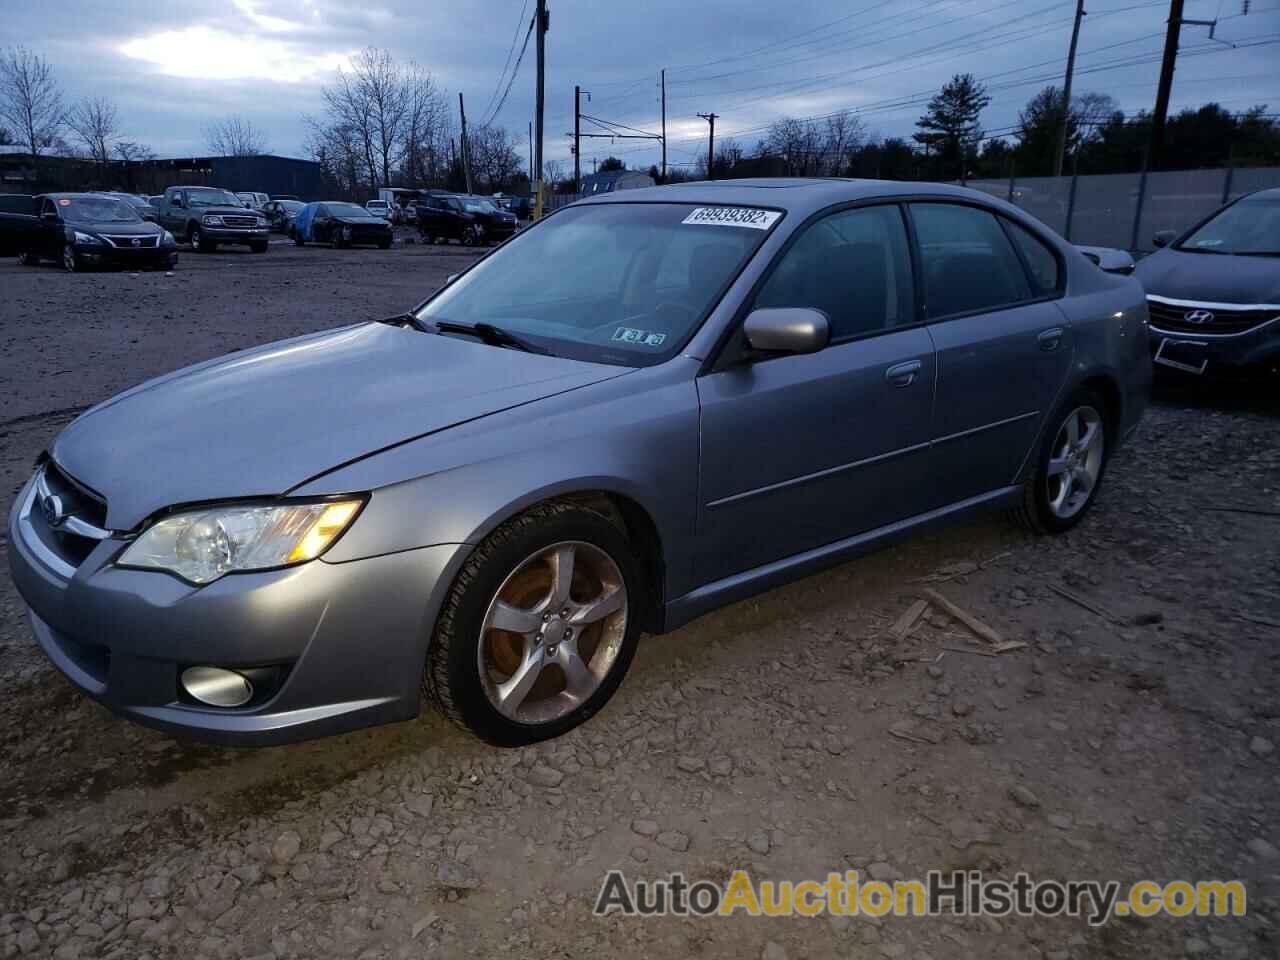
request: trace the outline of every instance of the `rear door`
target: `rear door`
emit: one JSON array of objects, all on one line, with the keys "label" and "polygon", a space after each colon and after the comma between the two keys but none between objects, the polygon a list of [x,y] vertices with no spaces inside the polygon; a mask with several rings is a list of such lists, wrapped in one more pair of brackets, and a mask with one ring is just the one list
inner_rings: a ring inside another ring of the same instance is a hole
[{"label": "rear door", "polygon": [[925,501],[935,364],[932,342],[916,311],[909,246],[901,208],[892,204],[841,210],[809,224],[779,256],[751,307],[817,307],[829,317],[832,343],[819,353],[769,358],[720,368],[697,379],[701,413],[701,467],[698,578],[703,584],[888,524],[920,512]]},{"label": "rear door", "polygon": [[1062,266],[1052,249],[1024,228],[980,205],[920,201],[909,206],[921,266],[925,311],[937,353],[937,394],[932,430],[932,507],[954,503],[1012,483],[1068,375],[1073,351],[1071,328],[1055,301],[1061,296]]},{"label": "rear door", "polygon": [[41,202],[37,230],[37,244],[40,255],[51,257],[60,257],[66,243],[65,228],[60,216],[59,209],[52,198],[44,197]]}]

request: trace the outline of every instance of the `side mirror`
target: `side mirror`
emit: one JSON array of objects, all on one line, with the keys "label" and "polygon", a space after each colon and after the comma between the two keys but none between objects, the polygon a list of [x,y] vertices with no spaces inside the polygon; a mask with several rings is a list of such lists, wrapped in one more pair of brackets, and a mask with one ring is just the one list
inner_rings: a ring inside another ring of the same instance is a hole
[{"label": "side mirror", "polygon": [[830,324],[825,314],[816,308],[763,308],[752,311],[745,320],[744,329],[747,341],[752,348],[759,351],[795,354],[815,353],[826,347],[830,339]]},{"label": "side mirror", "polygon": [[1162,230],[1156,232],[1153,237],[1153,243],[1155,247],[1160,248],[1166,247],[1174,241],[1178,236],[1177,231],[1171,230]]},{"label": "side mirror", "polygon": [[459,273],[455,273],[447,276],[445,282],[445,286],[452,284],[460,275]]}]

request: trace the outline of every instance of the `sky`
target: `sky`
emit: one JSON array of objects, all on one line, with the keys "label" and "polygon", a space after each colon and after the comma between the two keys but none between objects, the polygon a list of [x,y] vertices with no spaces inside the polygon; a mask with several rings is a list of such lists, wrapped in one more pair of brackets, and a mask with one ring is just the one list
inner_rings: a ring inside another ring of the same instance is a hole
[{"label": "sky", "polygon": [[[570,163],[574,84],[583,86],[583,113],[654,133],[660,132],[659,73],[666,68],[668,160],[690,164],[705,152],[707,125],[697,114],[715,111],[717,140],[733,136],[749,154],[769,122],[785,116],[813,117],[853,108],[869,134],[910,137],[925,100],[956,72],[971,72],[987,82],[993,100],[980,119],[988,133],[1011,129],[1023,104],[1043,85],[1062,81],[1075,0],[657,0],[626,3],[551,0],[547,39],[545,158]],[[204,128],[226,115],[242,115],[265,132],[270,153],[305,157],[306,115],[322,111],[321,89],[356,51],[373,45],[424,66],[452,99],[464,93],[470,124],[486,119],[506,86],[537,0],[92,0],[0,1],[0,46],[21,43],[49,59],[68,97],[108,96],[117,102],[125,135],[168,157],[207,154]],[[1213,100],[1236,112],[1261,103],[1280,113],[1280,0],[1251,0],[1249,15],[1241,15],[1244,0],[1186,0],[1184,18],[1219,20],[1212,41],[1206,27],[1184,26],[1172,101],[1173,110]],[[1154,104],[1168,0],[1088,0],[1080,35],[1075,91],[1109,93],[1128,114]],[[510,129],[525,157],[534,106],[535,58],[533,39],[495,122]],[[584,140],[583,163],[613,154],[642,169],[661,156],[654,141]]]}]

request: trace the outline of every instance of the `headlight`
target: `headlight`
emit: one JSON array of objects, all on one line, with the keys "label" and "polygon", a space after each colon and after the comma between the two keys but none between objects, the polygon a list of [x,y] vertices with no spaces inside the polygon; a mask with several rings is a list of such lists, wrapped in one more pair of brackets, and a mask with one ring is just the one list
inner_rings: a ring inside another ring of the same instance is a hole
[{"label": "headlight", "polygon": [[344,226],[342,229],[342,235],[347,238],[350,238],[352,234],[352,228],[349,226]]},{"label": "headlight", "polygon": [[105,242],[96,236],[78,231],[68,231],[72,234],[71,238],[74,243],[86,245],[100,245]]},{"label": "headlight", "polygon": [[257,222],[258,226],[266,226],[268,222],[265,217],[259,216]]},{"label": "headlight", "polygon": [[203,224],[211,226],[219,226],[223,225],[222,217],[217,215],[205,215],[202,219]]},{"label": "headlight", "polygon": [[207,584],[230,572],[275,568],[309,561],[321,555],[352,521],[362,505],[362,500],[277,505],[228,505],[169,516],[153,524],[126,549],[118,562],[121,566],[168,570],[196,584]]},{"label": "headlight", "polygon": [[176,245],[176,240],[172,233],[166,230],[162,232],[161,241],[160,240],[162,246],[171,246]]}]

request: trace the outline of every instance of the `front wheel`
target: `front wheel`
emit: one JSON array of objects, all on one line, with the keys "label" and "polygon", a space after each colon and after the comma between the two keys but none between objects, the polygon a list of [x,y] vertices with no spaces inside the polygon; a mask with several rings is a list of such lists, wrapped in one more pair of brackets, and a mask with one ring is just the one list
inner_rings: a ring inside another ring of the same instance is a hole
[{"label": "front wheel", "polygon": [[251,245],[252,252],[256,254],[264,254],[268,252],[269,244],[264,242]]},{"label": "front wheel", "polygon": [[200,228],[194,226],[190,229],[189,236],[189,241],[194,251],[203,254],[212,253],[217,245],[206,238]]},{"label": "front wheel", "polygon": [[1081,389],[1069,396],[1050,421],[1039,451],[1034,473],[1024,487],[1022,502],[1013,512],[1021,524],[1037,533],[1059,533],[1067,531],[1080,522],[1095,499],[1104,474],[1110,450],[1106,404],[1102,397],[1092,390]]},{"label": "front wheel", "polygon": [[479,246],[482,242],[483,234],[479,226],[474,225],[469,225],[464,229],[461,240],[464,245],[471,246]]},{"label": "front wheel", "polygon": [[637,609],[641,586],[639,567],[625,534],[601,514],[575,504],[552,501],[503,524],[472,553],[454,583],[440,615],[429,648],[423,682],[425,694],[450,718],[486,741],[501,746],[519,746],[558,736],[586,721],[605,705],[619,686],[635,652],[639,631]]},{"label": "front wheel", "polygon": [[73,247],[69,244],[64,246],[62,257],[62,264],[65,270],[72,273],[77,272],[83,269],[81,262]]}]

